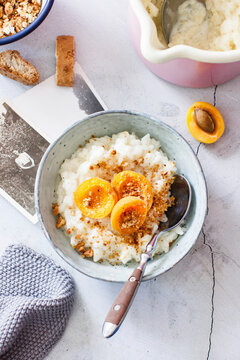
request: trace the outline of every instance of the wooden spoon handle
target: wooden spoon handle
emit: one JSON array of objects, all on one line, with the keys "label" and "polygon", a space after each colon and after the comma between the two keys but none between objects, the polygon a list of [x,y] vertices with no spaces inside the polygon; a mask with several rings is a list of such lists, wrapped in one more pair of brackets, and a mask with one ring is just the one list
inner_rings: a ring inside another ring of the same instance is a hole
[{"label": "wooden spoon handle", "polygon": [[142,254],[141,262],[137,268],[135,268],[133,272],[121,290],[114,302],[107,315],[104,323],[102,332],[104,337],[109,338],[118,330],[126,315],[136,294],[143,275],[145,270],[146,264],[149,258],[149,256],[145,254]]}]

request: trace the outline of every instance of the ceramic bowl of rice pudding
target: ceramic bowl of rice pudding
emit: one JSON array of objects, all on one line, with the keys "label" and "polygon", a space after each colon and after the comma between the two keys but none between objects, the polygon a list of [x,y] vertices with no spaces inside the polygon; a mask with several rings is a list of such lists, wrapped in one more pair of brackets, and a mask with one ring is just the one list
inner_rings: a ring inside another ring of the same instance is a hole
[{"label": "ceramic bowl of rice pudding", "polygon": [[111,281],[125,281],[138,261],[147,244],[157,230],[160,223],[167,221],[167,209],[174,205],[174,198],[170,193],[175,174],[182,174],[187,177],[192,187],[193,197],[189,213],[183,224],[161,236],[152,260],[147,267],[144,279],[146,280],[157,276],[170,269],[186,255],[195,243],[203,225],[207,207],[207,194],[205,181],[200,164],[187,142],[174,130],[160,121],[149,116],[125,111],[109,111],[95,114],[75,124],[50,146],[43,158],[38,171],[35,191],[36,207],[44,233],[61,257],[79,271],[95,278]]}]

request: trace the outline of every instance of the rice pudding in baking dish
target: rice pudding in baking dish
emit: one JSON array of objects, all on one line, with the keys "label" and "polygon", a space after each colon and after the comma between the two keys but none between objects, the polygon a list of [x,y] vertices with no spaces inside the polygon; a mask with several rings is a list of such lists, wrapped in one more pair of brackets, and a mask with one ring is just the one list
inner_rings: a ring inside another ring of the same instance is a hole
[{"label": "rice pudding in baking dish", "polygon": [[[170,47],[181,44],[188,45],[200,49],[218,51],[226,51],[240,49],[240,4],[239,0],[205,0],[205,4],[196,0],[186,0],[178,7],[178,16],[176,24],[174,25],[170,35],[170,41],[168,45]],[[161,42],[163,41],[161,32],[161,11],[164,1],[162,0],[142,0],[144,6],[156,24],[159,31],[159,38]]]},{"label": "rice pudding in baking dish", "polygon": [[179,44],[185,44],[202,49],[220,51],[234,50],[240,48],[240,2],[237,0],[231,0],[227,1],[223,0],[206,0],[205,5],[195,0],[187,0],[179,6],[178,13],[178,20],[171,33],[169,46],[173,46]]},{"label": "rice pudding in baking dish", "polygon": [[[106,261],[113,264],[125,264],[131,261],[139,261],[141,254],[157,229],[160,222],[167,220],[165,213],[168,208],[174,204],[174,198],[170,195],[170,190],[176,171],[176,166],[174,162],[168,159],[160,147],[160,143],[147,135],[140,139],[134,134],[123,132],[110,137],[106,136],[99,138],[92,137],[86,144],[75,151],[70,159],[66,159],[61,166],[59,174],[61,179],[57,189],[57,203],[53,205],[53,212],[57,219],[57,227],[66,232],[72,247],[78,251],[82,256],[91,258],[96,262]],[[172,243],[178,236],[183,234],[183,229],[179,226],[173,230],[163,234],[159,241],[155,254],[167,253]]]}]

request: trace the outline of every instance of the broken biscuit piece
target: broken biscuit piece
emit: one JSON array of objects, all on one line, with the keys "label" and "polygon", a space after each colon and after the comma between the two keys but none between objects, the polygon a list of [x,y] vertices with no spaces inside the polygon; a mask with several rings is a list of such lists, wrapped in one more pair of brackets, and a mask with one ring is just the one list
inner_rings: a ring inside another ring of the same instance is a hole
[{"label": "broken biscuit piece", "polygon": [[56,40],[56,82],[58,86],[63,86],[72,87],[74,82],[74,66],[75,58],[74,41],[74,37],[72,36],[58,36]]},{"label": "broken biscuit piece", "polygon": [[0,53],[0,74],[1,74],[26,85],[32,85],[36,84],[39,80],[39,74],[36,68],[26,60],[22,58],[19,52],[15,50],[7,50]]}]

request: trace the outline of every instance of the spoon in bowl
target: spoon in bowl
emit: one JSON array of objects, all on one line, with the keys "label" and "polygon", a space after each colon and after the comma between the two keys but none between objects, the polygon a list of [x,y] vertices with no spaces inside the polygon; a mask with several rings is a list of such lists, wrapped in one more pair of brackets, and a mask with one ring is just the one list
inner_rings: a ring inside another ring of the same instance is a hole
[{"label": "spoon in bowl", "polygon": [[190,206],[192,194],[191,187],[188,181],[184,176],[176,175],[174,182],[171,187],[171,194],[175,199],[175,205],[169,208],[166,214],[168,221],[160,224],[157,233],[155,234],[147,245],[145,252],[141,254],[141,258],[140,262],[131,275],[119,293],[106,317],[102,330],[103,336],[107,339],[116,333],[123,321],[129,309],[140,284],[148,261],[150,261],[155,250],[159,239],[162,234],[175,228],[183,221],[187,214]]},{"label": "spoon in bowl", "polygon": [[[170,35],[172,30],[178,19],[178,9],[180,5],[186,1],[187,0],[165,0],[162,7],[162,26],[163,34],[167,44],[169,43],[170,39]],[[205,0],[199,0],[197,1],[205,5],[206,7]]]}]

